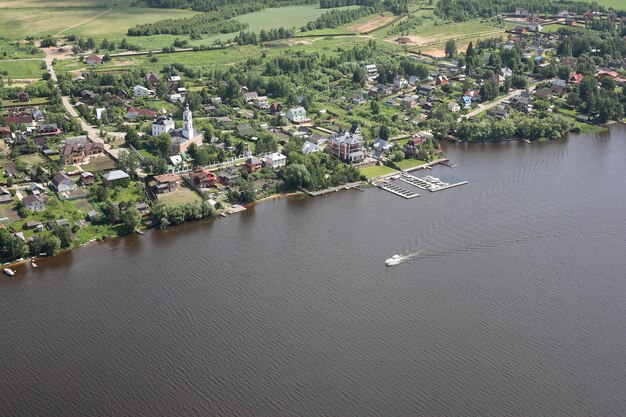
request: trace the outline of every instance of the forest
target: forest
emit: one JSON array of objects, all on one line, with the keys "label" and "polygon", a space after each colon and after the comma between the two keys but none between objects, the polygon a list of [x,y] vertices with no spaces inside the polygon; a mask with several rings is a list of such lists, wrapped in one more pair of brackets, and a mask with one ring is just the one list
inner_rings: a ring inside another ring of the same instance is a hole
[{"label": "forest", "polygon": [[435,13],[438,17],[449,19],[457,22],[469,20],[478,17],[492,17],[499,13],[514,13],[517,7],[521,7],[532,13],[546,13],[555,14],[565,9],[571,13],[584,13],[590,10],[599,11],[605,11],[604,7],[599,5],[595,2],[591,3],[582,1],[560,0],[521,0],[513,2],[509,0],[441,0],[436,4]]}]

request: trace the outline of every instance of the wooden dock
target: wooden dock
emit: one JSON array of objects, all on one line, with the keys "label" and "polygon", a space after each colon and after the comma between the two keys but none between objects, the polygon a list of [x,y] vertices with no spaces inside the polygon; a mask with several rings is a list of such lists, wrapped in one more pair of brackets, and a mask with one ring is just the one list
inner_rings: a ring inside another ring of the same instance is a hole
[{"label": "wooden dock", "polygon": [[384,183],[380,183],[376,185],[382,189],[389,192],[404,198],[409,199],[419,197],[419,194],[402,188],[393,184]]},{"label": "wooden dock", "polygon": [[428,191],[435,192],[452,188],[468,184],[468,182],[467,181],[463,181],[458,183],[448,185],[446,186],[438,187],[434,187]]}]

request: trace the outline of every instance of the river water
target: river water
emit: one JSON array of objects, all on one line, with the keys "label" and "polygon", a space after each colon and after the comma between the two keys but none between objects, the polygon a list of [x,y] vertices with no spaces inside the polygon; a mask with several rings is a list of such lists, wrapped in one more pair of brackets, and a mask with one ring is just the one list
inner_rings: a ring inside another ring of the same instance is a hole
[{"label": "river water", "polygon": [[[437,167],[427,173],[448,181],[467,180],[469,185],[406,200],[379,189],[345,191],[316,198],[292,198],[267,201],[237,215],[109,241],[39,262],[41,268],[20,267],[16,278],[0,278],[0,416],[605,416],[626,414],[626,126],[617,126],[609,133],[573,135],[566,139],[542,143],[447,144],[447,153],[458,168]],[[396,253],[409,257],[396,267],[385,267],[384,260]]]}]

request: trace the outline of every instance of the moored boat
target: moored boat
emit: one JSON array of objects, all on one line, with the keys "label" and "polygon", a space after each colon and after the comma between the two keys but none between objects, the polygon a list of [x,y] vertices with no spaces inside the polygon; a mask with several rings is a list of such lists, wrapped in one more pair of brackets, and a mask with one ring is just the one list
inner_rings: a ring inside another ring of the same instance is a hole
[{"label": "moored boat", "polygon": [[7,275],[9,276],[13,276],[15,275],[15,271],[9,268],[4,268],[3,272]]}]

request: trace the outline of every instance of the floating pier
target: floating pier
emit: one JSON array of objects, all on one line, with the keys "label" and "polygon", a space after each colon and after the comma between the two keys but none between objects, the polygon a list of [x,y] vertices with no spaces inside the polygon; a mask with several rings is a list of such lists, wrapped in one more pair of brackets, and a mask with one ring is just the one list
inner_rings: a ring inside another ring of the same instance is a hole
[{"label": "floating pier", "polygon": [[467,181],[463,181],[461,182],[452,184],[445,186],[438,186],[434,187],[428,191],[434,192],[452,188],[459,186],[468,184],[468,182]]},{"label": "floating pier", "polygon": [[380,183],[376,185],[382,189],[406,199],[414,198],[419,196],[419,194],[412,191],[407,190],[393,184],[384,183]]},{"label": "floating pier", "polygon": [[465,181],[453,184],[449,184],[442,181],[438,178],[430,176],[427,176],[423,178],[414,177],[414,176],[406,174],[402,174],[398,179],[403,182],[407,183],[421,189],[426,190],[433,192],[439,191],[467,184],[469,182]]}]

